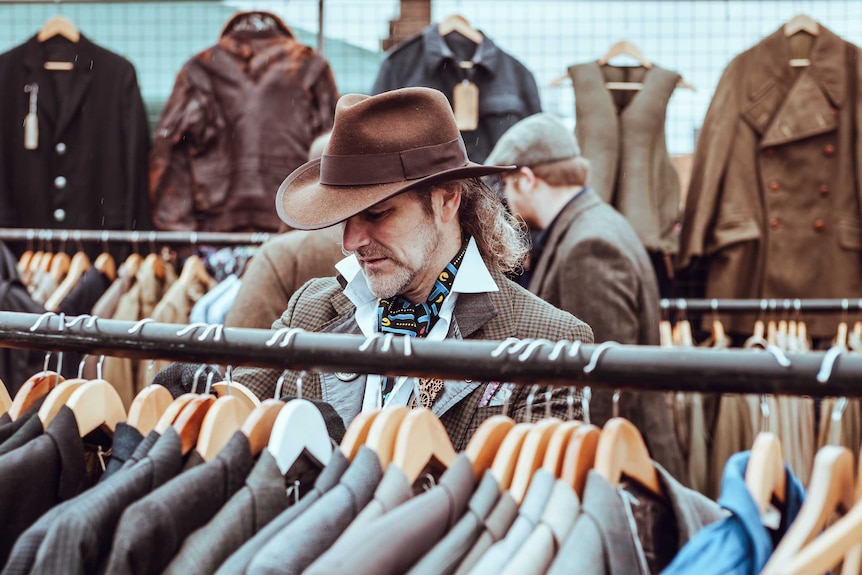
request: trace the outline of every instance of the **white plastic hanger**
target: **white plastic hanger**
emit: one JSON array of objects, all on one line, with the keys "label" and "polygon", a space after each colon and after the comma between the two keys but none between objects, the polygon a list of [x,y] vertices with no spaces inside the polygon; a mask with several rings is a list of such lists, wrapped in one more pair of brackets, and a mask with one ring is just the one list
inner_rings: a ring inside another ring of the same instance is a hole
[{"label": "white plastic hanger", "polygon": [[[318,408],[308,400],[297,398],[286,403],[280,411],[274,423],[267,448],[275,459],[282,473],[286,473],[304,450],[324,466],[329,462],[334,449],[324,419]],[[301,382],[304,371],[297,381],[298,395],[301,395]]]}]

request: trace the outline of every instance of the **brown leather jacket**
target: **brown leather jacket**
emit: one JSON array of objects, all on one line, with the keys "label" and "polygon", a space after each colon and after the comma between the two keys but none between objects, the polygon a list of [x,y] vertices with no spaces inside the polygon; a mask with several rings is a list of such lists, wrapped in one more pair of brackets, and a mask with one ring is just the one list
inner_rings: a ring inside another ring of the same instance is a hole
[{"label": "brown leather jacket", "polygon": [[237,14],[226,24],[218,43],[191,58],[182,68],[161,117],[150,158],[150,197],[155,227],[166,230],[245,231],[278,231],[280,223],[274,207],[276,191],[284,178],[307,160],[309,147],[316,136],[331,129],[338,92],[328,62],[311,48],[298,43],[289,28],[273,14],[255,11]]}]

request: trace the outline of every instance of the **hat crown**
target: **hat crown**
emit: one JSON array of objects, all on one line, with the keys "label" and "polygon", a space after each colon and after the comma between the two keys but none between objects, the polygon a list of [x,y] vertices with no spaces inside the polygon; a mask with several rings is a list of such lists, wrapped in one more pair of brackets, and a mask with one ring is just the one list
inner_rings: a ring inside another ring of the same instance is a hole
[{"label": "hat crown", "polygon": [[376,96],[349,94],[340,98],[337,104],[332,134],[324,152],[324,156],[343,156],[393,153],[446,143],[461,137],[456,125],[454,115],[444,94],[434,89],[417,87],[390,91]]}]

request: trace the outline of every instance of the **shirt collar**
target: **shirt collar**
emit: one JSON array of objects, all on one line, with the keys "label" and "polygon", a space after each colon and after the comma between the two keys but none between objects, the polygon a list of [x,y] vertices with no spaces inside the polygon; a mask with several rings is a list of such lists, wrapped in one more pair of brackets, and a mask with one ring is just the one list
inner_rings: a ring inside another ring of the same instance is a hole
[{"label": "shirt collar", "polygon": [[[499,290],[482,258],[475,240],[470,238],[464,258],[452,286],[451,293],[485,293]],[[370,303],[377,305],[377,298],[371,291],[357,259],[354,255],[350,255],[337,263],[335,267],[344,278],[347,284],[343,292],[357,308],[361,307]]]},{"label": "shirt collar", "polygon": [[[422,34],[422,39],[425,50],[427,68],[434,72],[444,60],[457,61],[455,55],[446,43],[444,38],[440,34],[436,25],[426,26]],[[481,66],[490,77],[495,76],[498,62],[500,50],[488,37],[483,34],[483,40],[478,46],[472,60],[474,67]]]}]

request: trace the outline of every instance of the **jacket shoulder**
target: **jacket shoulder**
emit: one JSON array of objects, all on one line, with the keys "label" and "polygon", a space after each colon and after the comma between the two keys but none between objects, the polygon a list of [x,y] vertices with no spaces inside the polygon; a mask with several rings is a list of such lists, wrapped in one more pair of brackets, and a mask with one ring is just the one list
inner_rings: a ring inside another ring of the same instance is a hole
[{"label": "jacket shoulder", "polygon": [[328,322],[336,317],[337,313],[332,300],[337,297],[344,297],[342,288],[335,277],[311,279],[304,284],[294,293],[289,302],[287,310],[283,313],[281,318],[273,325],[274,329],[285,327],[294,327],[310,331],[319,331]]},{"label": "jacket shoulder", "polygon": [[514,317],[514,329],[513,337],[523,338],[543,338],[553,341],[564,340],[580,340],[585,343],[592,343],[594,339],[592,328],[588,324],[567,311],[562,310],[543,300],[511,280],[506,279],[498,284],[501,291],[497,293],[511,303]]},{"label": "jacket shoulder", "polygon": [[385,52],[384,60],[394,57],[399,57],[403,54],[411,53],[422,50],[424,30],[423,30],[401,41]]}]

